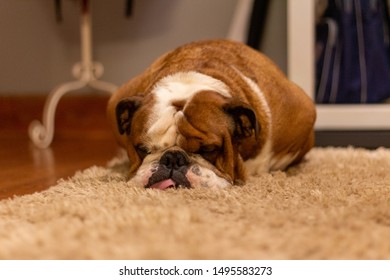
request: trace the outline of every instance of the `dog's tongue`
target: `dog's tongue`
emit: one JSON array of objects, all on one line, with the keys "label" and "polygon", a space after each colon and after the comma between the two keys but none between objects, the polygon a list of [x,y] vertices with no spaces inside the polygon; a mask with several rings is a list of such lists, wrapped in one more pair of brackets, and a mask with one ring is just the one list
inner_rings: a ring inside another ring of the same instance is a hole
[{"label": "dog's tongue", "polygon": [[150,186],[150,188],[164,190],[170,187],[175,187],[176,184],[175,183],[172,179],[166,179],[168,180],[164,180],[154,184]]}]

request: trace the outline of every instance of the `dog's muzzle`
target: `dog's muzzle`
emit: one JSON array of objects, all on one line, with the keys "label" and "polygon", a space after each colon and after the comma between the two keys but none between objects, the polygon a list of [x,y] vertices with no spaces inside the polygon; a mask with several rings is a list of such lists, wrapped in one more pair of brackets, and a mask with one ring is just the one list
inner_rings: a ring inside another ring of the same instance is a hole
[{"label": "dog's muzzle", "polygon": [[149,188],[164,189],[172,187],[183,187],[188,188],[192,186],[186,176],[189,167],[190,161],[186,153],[182,151],[166,151],[161,157],[156,169],[151,176],[144,188]]}]

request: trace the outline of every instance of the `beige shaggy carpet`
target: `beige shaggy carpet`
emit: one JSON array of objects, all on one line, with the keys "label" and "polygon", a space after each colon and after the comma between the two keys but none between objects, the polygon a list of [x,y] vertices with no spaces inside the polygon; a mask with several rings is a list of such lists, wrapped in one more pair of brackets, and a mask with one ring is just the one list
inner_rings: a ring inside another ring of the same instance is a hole
[{"label": "beige shaggy carpet", "polygon": [[372,151],[350,148],[316,148],[309,153],[305,162],[284,172],[276,172],[251,178],[246,186],[223,189],[186,189],[161,191],[136,188],[126,181],[126,159],[118,157],[111,162],[107,168],[93,167],[79,172],[72,178],[60,180],[57,185],[43,192],[0,201],[0,258],[5,259],[233,259],[390,259],[390,150],[382,148]]}]

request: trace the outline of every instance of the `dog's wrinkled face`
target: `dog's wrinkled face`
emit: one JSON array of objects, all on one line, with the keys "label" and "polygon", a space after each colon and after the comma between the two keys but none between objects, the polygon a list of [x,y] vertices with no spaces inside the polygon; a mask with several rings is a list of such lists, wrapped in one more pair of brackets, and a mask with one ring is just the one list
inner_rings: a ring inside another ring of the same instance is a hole
[{"label": "dog's wrinkled face", "polygon": [[199,91],[190,98],[170,100],[167,104],[158,103],[153,95],[128,97],[120,101],[116,107],[116,111],[119,133],[126,136],[126,147],[130,162],[130,173],[137,183],[147,188],[165,189],[169,187],[228,186],[245,180],[245,174],[242,164],[246,144],[251,143],[256,140],[259,129],[255,114],[247,104],[228,98],[214,91]]}]

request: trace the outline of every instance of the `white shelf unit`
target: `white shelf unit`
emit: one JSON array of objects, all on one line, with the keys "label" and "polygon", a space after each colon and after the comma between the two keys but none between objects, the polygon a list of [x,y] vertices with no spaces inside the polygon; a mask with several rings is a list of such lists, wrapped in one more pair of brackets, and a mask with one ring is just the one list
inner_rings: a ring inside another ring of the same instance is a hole
[{"label": "white shelf unit", "polygon": [[[287,0],[287,13],[288,17],[287,21],[288,27],[288,77],[299,85],[314,99],[315,93],[315,56],[314,52],[315,36],[315,5],[316,1],[310,0]],[[390,130],[390,104],[377,104],[373,105],[317,105],[317,115],[316,130]]]}]

